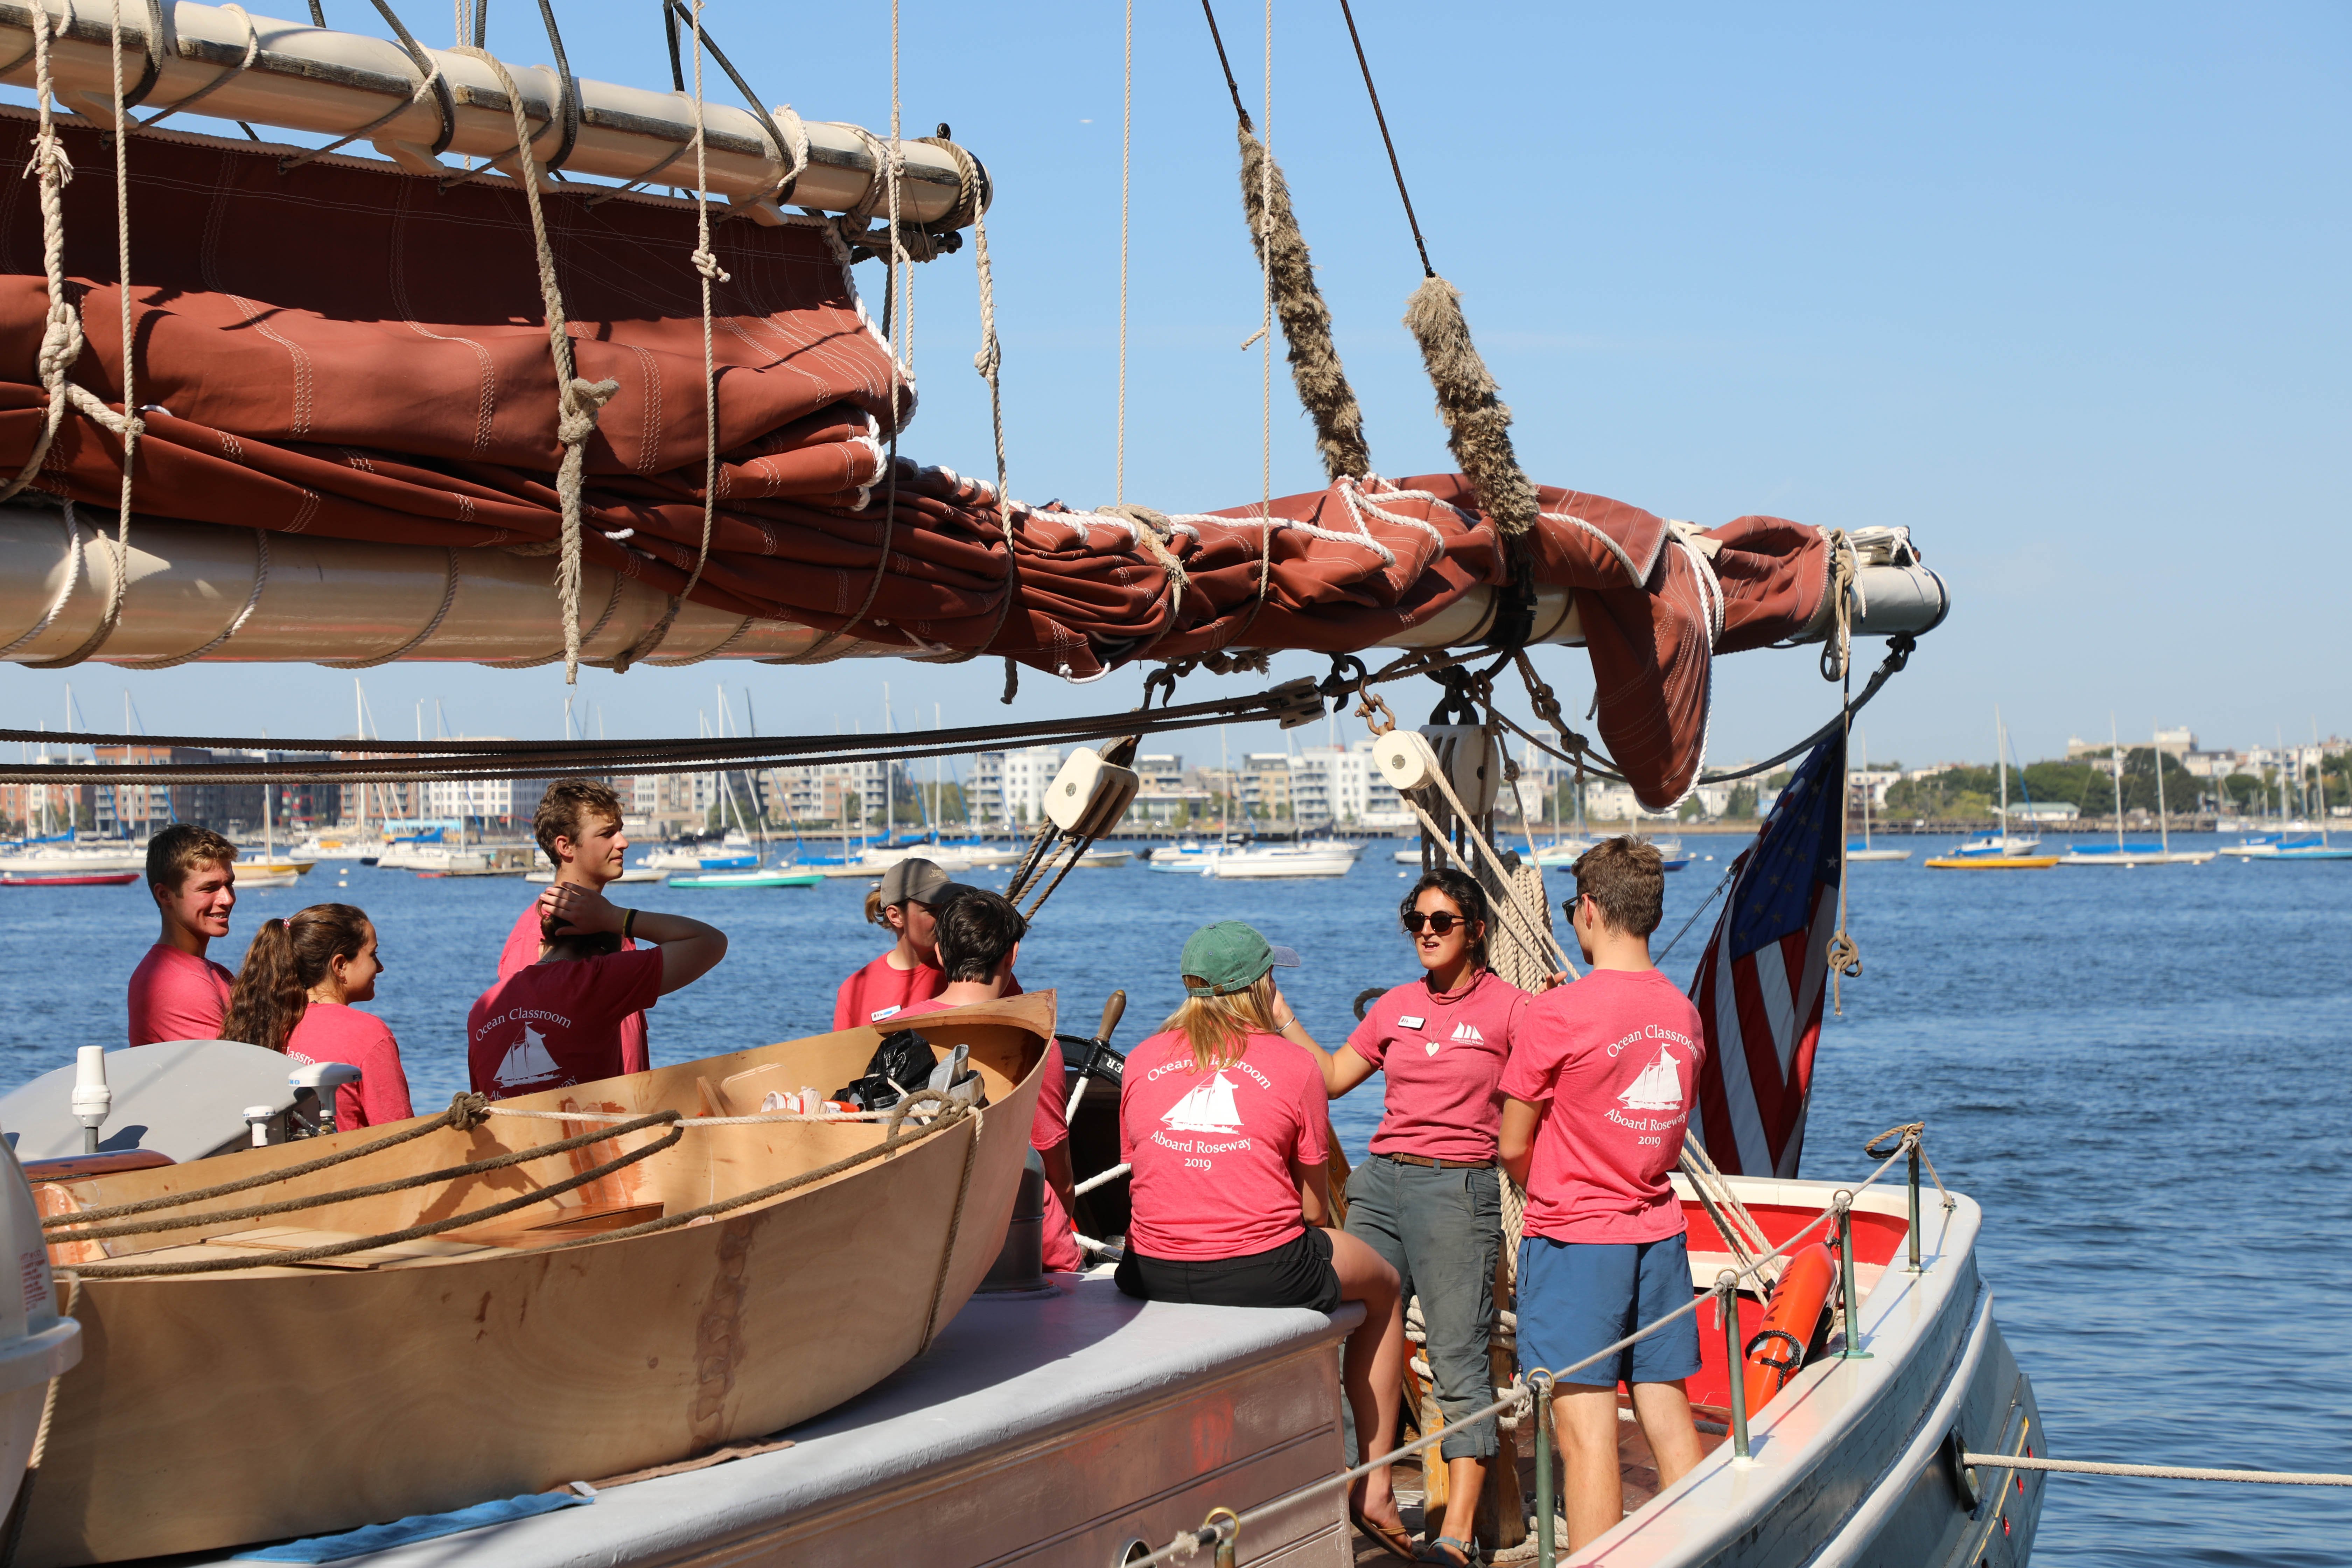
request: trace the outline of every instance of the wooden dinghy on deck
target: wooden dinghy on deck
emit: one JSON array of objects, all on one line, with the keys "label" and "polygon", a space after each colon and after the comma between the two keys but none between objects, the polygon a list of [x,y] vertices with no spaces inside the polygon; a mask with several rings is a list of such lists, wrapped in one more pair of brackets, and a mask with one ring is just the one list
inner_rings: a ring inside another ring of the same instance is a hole
[{"label": "wooden dinghy on deck", "polygon": [[[667,1135],[673,1147],[494,1221],[304,1266],[121,1279],[83,1274],[73,1305],[88,1350],[64,1379],[18,1561],[29,1564],[89,1563],[331,1531],[669,1463],[805,1420],[864,1391],[917,1354],[968,1299],[998,1257],[1024,1163],[1055,997],[1043,993],[915,1020],[940,1055],[964,1044],[986,1089],[986,1109],[818,1183],[721,1215],[640,1235],[628,1228],[769,1186],[881,1143],[887,1131],[872,1121],[657,1126],[478,1175],[271,1216],[50,1247],[59,1267],[257,1252],[395,1231],[537,1191]],[[830,1089],[861,1075],[879,1037],[867,1026],[500,1101],[498,1110],[702,1117],[751,1114],[770,1089]],[[567,1140],[599,1123],[496,1114],[468,1133],[446,1125],[377,1155],[203,1205],[198,1213],[354,1188]],[[217,1185],[380,1139],[409,1122],[157,1169],[40,1186],[44,1214],[82,1211]]]}]

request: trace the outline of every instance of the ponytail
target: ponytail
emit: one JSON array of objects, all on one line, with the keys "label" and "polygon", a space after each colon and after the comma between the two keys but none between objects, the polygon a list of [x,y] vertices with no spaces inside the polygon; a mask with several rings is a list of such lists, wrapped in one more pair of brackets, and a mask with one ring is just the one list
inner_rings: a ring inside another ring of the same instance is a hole
[{"label": "ponytail", "polygon": [[293,943],[287,920],[274,918],[264,922],[252,940],[235,983],[222,1029],[223,1036],[283,1054],[287,1041],[308,1007],[307,987],[298,977]]},{"label": "ponytail", "polygon": [[236,977],[222,1027],[223,1037],[281,1053],[308,1010],[310,989],[331,973],[332,960],[354,958],[366,942],[372,926],[363,911],[354,906],[337,903],[310,906],[288,918],[266,921],[253,938]]}]

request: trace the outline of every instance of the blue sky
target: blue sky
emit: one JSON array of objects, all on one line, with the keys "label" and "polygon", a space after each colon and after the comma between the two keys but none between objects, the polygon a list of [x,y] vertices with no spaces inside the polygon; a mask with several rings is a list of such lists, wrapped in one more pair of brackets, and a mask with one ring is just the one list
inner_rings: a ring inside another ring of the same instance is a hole
[{"label": "blue sky", "polygon": [[[2352,626],[2329,570],[2351,512],[2347,147],[2352,142],[2352,14],[2338,5],[1888,7],[1447,6],[1361,0],[1357,10],[1438,269],[1460,286],[1533,475],[1708,523],[1762,510],[1828,526],[1903,523],[1953,586],[1958,608],[1865,719],[1874,758],[1988,757],[1997,701],[2027,756],[2061,751],[2067,736],[2188,722],[2209,745],[2352,729]],[[1032,500],[1108,502],[1115,475],[1121,6],[1113,0],[1042,0],[1014,7],[904,0],[903,100],[910,135],[944,120],[990,166],[1014,491]],[[1237,212],[1231,111],[1196,5],[1138,5],[1128,496],[1171,510],[1240,504],[1259,493],[1259,362],[1235,346],[1257,324],[1259,283]],[[1419,274],[1334,0],[1284,0],[1276,9],[1274,142],[1292,184],[1384,473],[1450,467],[1400,310]],[[754,666],[583,675],[578,710],[615,734],[691,733],[721,678],[769,732],[877,725],[885,681],[907,719],[1095,711],[1133,702],[1138,674],[1078,689],[1028,674],[1017,710],[996,706],[996,666],[933,669],[890,661],[798,671]],[[39,674],[0,667],[0,714],[58,723],[68,679],[92,724],[113,728],[128,686],[149,728],[312,733],[349,728],[350,677],[301,666]],[[816,118],[888,122],[888,7],[781,8],[720,0],[709,25],[766,96]],[[924,404],[904,443],[919,458],[985,472],[990,456],[969,250],[919,274],[914,351]],[[408,664],[365,678],[385,732],[406,732],[418,699],[468,733],[555,734],[562,720],[562,674]],[[1710,761],[1769,753],[1826,716],[1834,702],[1807,652],[1744,654],[1718,664]],[[665,84],[653,5],[559,4],[575,70],[609,80]],[[1276,369],[1273,463],[1277,491],[1318,484],[1310,438]],[[1227,4],[1218,11],[1255,113],[1265,13]],[[548,56],[531,7],[494,9],[492,47],[529,62]],[[1551,650],[1543,667],[1580,712],[1590,689],[1580,652]],[[372,9],[332,0],[330,21],[374,31]],[[426,42],[446,42],[444,13],[410,11]]]}]

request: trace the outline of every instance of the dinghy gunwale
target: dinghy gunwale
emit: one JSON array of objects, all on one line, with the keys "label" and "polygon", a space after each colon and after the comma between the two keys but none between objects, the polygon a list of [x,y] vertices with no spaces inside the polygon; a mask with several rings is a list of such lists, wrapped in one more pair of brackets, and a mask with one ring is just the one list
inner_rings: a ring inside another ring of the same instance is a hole
[{"label": "dinghy gunwale", "polygon": [[[93,1352],[60,1388],[57,1421],[28,1523],[24,1561],[63,1564],[116,1560],[328,1531],[646,1468],[785,1428],[850,1399],[905,1363],[964,1302],[995,1260],[1020,1175],[1055,1007],[1051,992],[912,1021],[938,1050],[968,1042],[992,1091],[982,1114],[811,1186],[708,1220],[561,1250],[499,1248],[459,1258],[360,1269],[277,1267],[184,1277],[84,1280],[75,1307]],[[693,1103],[712,1073],[818,1044],[832,1059],[870,1051],[880,1032],[870,1028],[792,1041],[551,1093],[612,1100],[656,1091]],[[710,1127],[643,1163],[674,1161],[697,1140],[733,1142],[703,1163],[706,1181],[759,1155],[764,1127]],[[885,1134],[875,1125],[783,1124],[832,1142],[868,1147]],[[124,1176],[69,1184],[89,1203],[144,1196]],[[521,1142],[562,1138],[579,1124],[496,1118]],[[321,1141],[172,1169],[313,1157]],[[748,1192],[786,1173],[735,1184]]]}]

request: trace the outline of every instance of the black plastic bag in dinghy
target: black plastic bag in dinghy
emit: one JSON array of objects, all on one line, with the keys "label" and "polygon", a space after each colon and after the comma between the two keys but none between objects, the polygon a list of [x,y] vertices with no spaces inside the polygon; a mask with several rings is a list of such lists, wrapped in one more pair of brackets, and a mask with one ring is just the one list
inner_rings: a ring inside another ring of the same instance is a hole
[{"label": "black plastic bag in dinghy", "polygon": [[[834,1100],[868,1110],[885,1110],[896,1105],[905,1093],[926,1087],[950,1089],[976,1079],[978,1075],[964,1065],[961,1047],[945,1064],[937,1060],[928,1041],[918,1032],[905,1028],[883,1037],[863,1076],[830,1096]],[[970,1098],[985,1104],[985,1094],[975,1088]],[[933,1082],[948,1068],[946,1083]]]}]

